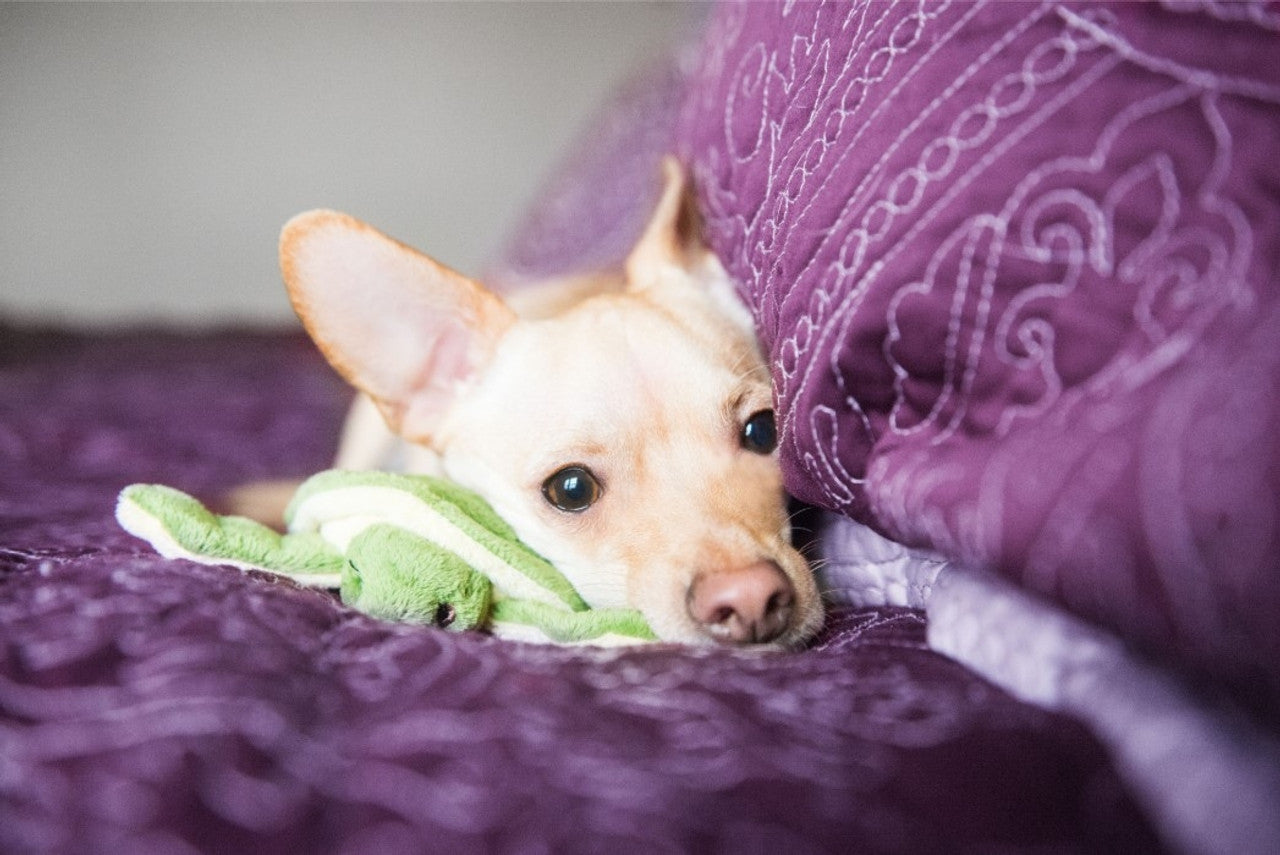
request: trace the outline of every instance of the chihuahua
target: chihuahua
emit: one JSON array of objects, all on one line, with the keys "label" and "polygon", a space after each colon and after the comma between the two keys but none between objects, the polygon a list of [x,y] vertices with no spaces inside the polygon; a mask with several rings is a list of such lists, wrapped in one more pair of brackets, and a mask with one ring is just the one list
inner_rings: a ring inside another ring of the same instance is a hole
[{"label": "chihuahua", "polygon": [[393,444],[407,442],[401,469],[443,475],[483,496],[527,544],[560,568],[592,607],[638,608],[661,640],[794,647],[813,635],[823,619],[819,596],[807,562],[790,543],[790,525],[777,456],[769,373],[754,337],[751,321],[719,260],[698,239],[696,214],[682,168],[670,157],[663,162],[664,185],[656,210],[621,271],[528,286],[507,299],[345,214],[321,210],[301,214],[284,226],[279,254],[288,294],[304,326],[333,367],[363,394],[347,418],[337,462],[340,468],[387,468]]}]

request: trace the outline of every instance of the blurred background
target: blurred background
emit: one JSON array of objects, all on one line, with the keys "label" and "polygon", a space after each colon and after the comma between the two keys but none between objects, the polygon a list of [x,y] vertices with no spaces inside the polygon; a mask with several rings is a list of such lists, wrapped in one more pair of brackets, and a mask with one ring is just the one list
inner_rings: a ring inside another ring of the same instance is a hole
[{"label": "blurred background", "polygon": [[629,74],[695,28],[704,10],[688,3],[398,3],[394,4],[0,4],[0,320],[106,326],[154,322],[191,326],[233,323],[275,324],[293,318],[279,280],[275,242],[282,222],[307,207],[332,207],[347,211],[472,276],[498,251],[541,181],[597,107]]}]

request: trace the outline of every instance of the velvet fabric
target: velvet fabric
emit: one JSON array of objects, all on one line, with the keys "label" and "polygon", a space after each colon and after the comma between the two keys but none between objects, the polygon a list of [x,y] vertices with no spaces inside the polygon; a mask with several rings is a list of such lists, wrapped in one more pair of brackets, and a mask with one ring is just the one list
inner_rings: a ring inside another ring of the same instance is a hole
[{"label": "velvet fabric", "polygon": [[609,653],[535,646],[372,619],[276,577],[161,558],[117,527],[112,515],[116,492],[129,481],[158,480],[210,498],[247,479],[300,476],[327,466],[348,394],[305,339],[295,334],[224,332],[188,336],[152,331],[88,335],[0,327],[0,771],[0,850],[7,852],[569,852],[628,851],[951,852],[968,850],[1151,851],[1160,847],[1099,745],[1080,724],[1020,703],[926,647],[921,613],[898,608],[838,610],[812,650],[774,656],[661,645]]}]

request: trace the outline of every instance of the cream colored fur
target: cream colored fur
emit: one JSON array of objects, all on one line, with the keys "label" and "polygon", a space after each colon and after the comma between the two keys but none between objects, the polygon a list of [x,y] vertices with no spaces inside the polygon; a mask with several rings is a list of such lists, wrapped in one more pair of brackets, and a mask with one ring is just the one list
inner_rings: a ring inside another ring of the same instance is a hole
[{"label": "cream colored fur", "polygon": [[[310,334],[337,369],[365,394],[348,419],[337,464],[349,468],[387,467],[401,437],[410,443],[398,461],[406,470],[440,472],[484,496],[528,544],[558,566],[593,607],[639,607],[661,639],[708,644],[713,638],[691,617],[687,603],[697,574],[730,572],[760,562],[775,562],[795,589],[790,622],[775,644],[790,647],[813,635],[822,618],[818,595],[807,564],[789,543],[789,524],[776,454],[755,454],[741,446],[742,425],[752,414],[772,407],[769,374],[752,334],[751,324],[718,260],[687,233],[683,171],[668,159],[662,201],[621,274],[573,279],[524,292],[508,305],[485,288],[344,215],[325,211],[304,213],[285,226],[281,243],[282,267],[291,298]],[[558,510],[542,494],[548,476],[570,463],[590,468],[602,485],[599,501],[578,514]]]}]

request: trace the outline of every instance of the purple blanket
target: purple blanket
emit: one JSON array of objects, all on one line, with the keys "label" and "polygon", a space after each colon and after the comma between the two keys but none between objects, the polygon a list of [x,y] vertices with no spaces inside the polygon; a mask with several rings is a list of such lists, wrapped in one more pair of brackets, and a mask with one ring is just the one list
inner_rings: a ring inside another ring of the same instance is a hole
[{"label": "purple blanket", "polygon": [[837,611],[812,650],[772,656],[658,647],[607,653],[529,646],[369,620],[320,593],[265,576],[162,559],[118,529],[111,515],[117,489],[134,480],[162,481],[206,495],[247,479],[308,473],[326,465],[347,394],[304,340],[292,334],[217,333],[194,337],[148,332],[84,336],[0,327],[0,752],[0,852],[101,852],[737,851],[955,852],[968,850],[1151,851],[1159,847],[1098,745],[1079,724],[1017,702],[925,646],[920,613],[891,608]]}]

